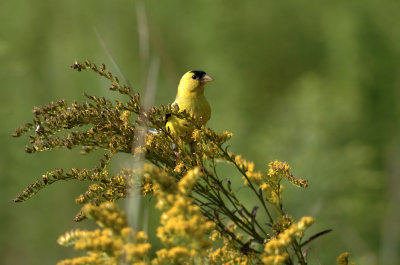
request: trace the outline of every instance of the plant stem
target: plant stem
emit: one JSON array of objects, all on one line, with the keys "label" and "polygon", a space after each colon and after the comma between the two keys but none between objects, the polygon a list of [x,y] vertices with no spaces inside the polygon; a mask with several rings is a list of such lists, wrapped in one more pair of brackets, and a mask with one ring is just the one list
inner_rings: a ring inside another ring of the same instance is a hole
[{"label": "plant stem", "polygon": [[242,174],[246,179],[250,187],[257,196],[258,198],[261,202],[268,216],[271,223],[272,225],[273,221],[272,217],[268,210],[263,198],[262,195],[259,194],[254,187],[246,173],[240,168],[240,167],[229,155],[220,145],[219,148],[223,153],[227,159],[235,165],[235,166]]}]

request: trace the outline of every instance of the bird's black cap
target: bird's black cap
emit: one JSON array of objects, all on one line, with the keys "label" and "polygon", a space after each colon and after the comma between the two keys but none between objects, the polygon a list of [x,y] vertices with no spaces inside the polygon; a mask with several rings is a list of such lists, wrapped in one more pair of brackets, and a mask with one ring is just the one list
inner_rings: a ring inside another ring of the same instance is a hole
[{"label": "bird's black cap", "polygon": [[206,72],[198,70],[193,70],[189,72],[192,73],[198,78],[195,79],[200,79],[206,75]]}]

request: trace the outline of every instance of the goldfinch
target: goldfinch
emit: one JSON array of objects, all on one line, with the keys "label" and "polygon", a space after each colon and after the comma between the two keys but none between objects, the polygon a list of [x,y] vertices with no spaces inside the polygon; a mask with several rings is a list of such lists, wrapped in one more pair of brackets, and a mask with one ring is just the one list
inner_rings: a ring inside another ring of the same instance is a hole
[{"label": "goldfinch", "polygon": [[[211,116],[211,109],[209,104],[204,95],[204,88],[205,84],[214,80],[203,71],[193,70],[184,74],[179,83],[176,98],[172,105],[177,104],[180,111],[185,110],[189,112],[193,112],[194,116],[198,118],[202,125],[205,125]],[[185,138],[186,139],[191,136],[194,129],[193,126],[190,126],[187,121],[178,118],[174,116],[169,116],[167,119],[166,128],[172,135]]]}]

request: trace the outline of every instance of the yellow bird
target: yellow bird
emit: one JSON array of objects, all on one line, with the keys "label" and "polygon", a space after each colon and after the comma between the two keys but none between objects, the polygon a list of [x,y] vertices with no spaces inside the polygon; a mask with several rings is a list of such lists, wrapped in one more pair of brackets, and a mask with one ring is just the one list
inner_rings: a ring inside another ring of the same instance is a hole
[{"label": "yellow bird", "polygon": [[[203,71],[193,70],[184,74],[180,81],[176,97],[172,105],[177,104],[180,111],[185,110],[189,112],[193,112],[194,116],[198,118],[204,126],[211,117],[211,109],[209,104],[204,95],[204,88],[205,84],[214,80]],[[172,135],[186,138],[191,136],[194,128],[189,125],[187,121],[178,118],[174,116],[169,116],[167,119],[166,128]]]}]

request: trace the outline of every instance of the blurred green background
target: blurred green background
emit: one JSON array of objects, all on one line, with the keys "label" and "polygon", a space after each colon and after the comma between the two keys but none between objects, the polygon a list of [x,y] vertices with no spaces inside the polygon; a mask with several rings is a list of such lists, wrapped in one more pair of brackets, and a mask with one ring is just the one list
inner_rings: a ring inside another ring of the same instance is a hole
[{"label": "blurred green background", "polygon": [[[269,161],[277,159],[290,162],[295,176],[308,178],[310,185],[305,191],[287,186],[284,205],[296,219],[307,214],[317,217],[312,233],[330,228],[334,231],[315,241],[309,248],[310,264],[333,264],[340,253],[348,250],[356,264],[400,264],[400,234],[400,161],[399,115],[400,79],[400,5],[398,1],[238,1],[176,1],[130,1],[26,1],[3,1],[0,5],[0,56],[1,178],[0,263],[9,265],[30,264],[54,264],[59,260],[76,255],[72,250],[56,245],[56,238],[68,229],[90,226],[89,222],[75,224],[72,219],[79,208],[73,201],[86,187],[87,183],[58,183],[46,189],[27,202],[16,205],[10,201],[29,183],[46,171],[58,167],[91,167],[97,160],[97,156],[79,157],[76,151],[57,150],[33,155],[24,154],[27,137],[13,139],[9,136],[14,128],[31,119],[32,107],[62,98],[83,100],[83,92],[104,96],[113,97],[105,80],[89,72],[79,73],[68,68],[75,59],[82,60],[87,58],[98,64],[104,62],[112,72],[116,71],[95,33],[95,29],[134,88],[140,90],[145,57],[139,51],[138,21],[148,21],[149,54],[161,60],[155,104],[166,104],[173,101],[180,76],[189,69],[203,69],[217,80],[207,86],[206,94],[213,110],[209,126],[217,131],[227,130],[234,133],[230,150],[256,162],[259,169],[266,169]],[[241,178],[224,169],[225,175],[240,184]],[[151,218],[149,230],[155,229],[157,218]],[[151,217],[158,214],[150,210]]]}]

